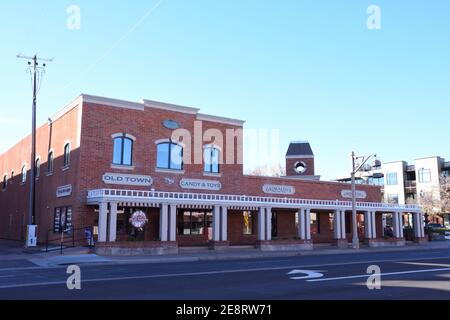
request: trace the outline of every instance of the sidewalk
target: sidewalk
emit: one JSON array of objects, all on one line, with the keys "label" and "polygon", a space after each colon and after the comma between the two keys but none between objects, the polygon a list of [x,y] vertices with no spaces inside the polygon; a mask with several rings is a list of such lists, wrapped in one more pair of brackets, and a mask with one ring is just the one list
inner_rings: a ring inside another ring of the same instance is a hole
[{"label": "sidewalk", "polygon": [[20,246],[22,244],[6,243],[0,239],[0,270],[5,270],[17,268],[32,268],[41,267],[48,268],[76,264],[80,265],[111,264],[137,264],[160,263],[174,263],[208,261],[222,261],[285,257],[330,255],[349,254],[358,254],[382,252],[418,251],[423,251],[437,249],[450,249],[450,241],[432,242],[423,245],[409,244],[405,247],[383,248],[375,248],[363,247],[358,250],[350,249],[341,249],[331,246],[316,245],[314,250],[310,251],[265,252],[252,248],[232,248],[228,251],[220,252],[209,250],[197,250],[199,251],[182,250],[179,255],[157,256],[121,256],[105,257],[94,254],[87,248],[73,248],[64,250],[64,254],[61,256],[59,251],[54,251],[47,253],[43,252],[38,248],[30,251]]}]

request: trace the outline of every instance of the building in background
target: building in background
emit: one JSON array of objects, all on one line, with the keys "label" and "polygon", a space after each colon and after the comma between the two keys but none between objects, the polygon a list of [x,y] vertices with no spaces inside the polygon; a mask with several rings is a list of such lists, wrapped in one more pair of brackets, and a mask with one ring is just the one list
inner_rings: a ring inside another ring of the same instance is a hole
[{"label": "building in background", "polygon": [[[438,156],[424,158],[416,159],[412,165],[404,161],[386,162],[382,166],[376,170],[366,170],[358,173],[357,180],[357,184],[365,184],[382,186],[383,197],[385,202],[393,204],[420,204],[423,206],[427,206],[429,202],[434,203],[433,213],[437,213],[440,215],[433,215],[428,221],[450,226],[450,214],[446,209],[436,207],[441,200],[441,183],[442,177],[450,177],[450,162]],[[340,182],[351,182],[350,176],[345,176],[336,180]]]}]

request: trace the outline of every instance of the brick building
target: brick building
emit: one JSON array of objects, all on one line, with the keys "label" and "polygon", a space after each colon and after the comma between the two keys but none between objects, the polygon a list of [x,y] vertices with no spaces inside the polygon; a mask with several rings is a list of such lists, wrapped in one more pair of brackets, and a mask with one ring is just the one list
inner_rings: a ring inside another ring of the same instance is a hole
[{"label": "brick building", "polygon": [[[96,236],[98,251],[105,254],[130,252],[131,248],[148,253],[172,253],[184,246],[211,246],[218,249],[236,245],[255,245],[263,250],[312,249],[312,243],[326,242],[346,245],[351,236],[351,207],[348,184],[318,181],[314,167],[314,156],[308,142],[292,142],[286,156],[287,176],[279,178],[243,175],[242,159],[243,121],[202,114],[198,109],[145,100],[139,103],[85,95],[81,95],[37,130],[36,193],[37,200],[35,222],[38,227],[38,241],[43,242],[65,231],[68,235],[78,229],[91,228]],[[0,238],[24,240],[27,223],[31,137],[27,137],[0,157],[0,170],[4,175],[0,196]],[[416,206],[378,203],[381,196],[379,187],[360,185],[358,189],[358,207],[360,238],[375,246],[383,243],[382,214],[389,212],[394,216],[394,237],[390,243],[404,244],[402,227],[396,223],[404,212],[416,215],[415,238],[423,238],[422,212]]]}]

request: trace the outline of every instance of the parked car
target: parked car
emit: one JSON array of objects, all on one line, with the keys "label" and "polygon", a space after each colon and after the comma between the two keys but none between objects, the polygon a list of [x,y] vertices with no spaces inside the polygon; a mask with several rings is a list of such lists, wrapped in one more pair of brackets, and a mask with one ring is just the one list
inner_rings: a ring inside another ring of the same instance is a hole
[{"label": "parked car", "polygon": [[425,228],[425,230],[429,237],[430,241],[437,240],[450,240],[450,230],[446,228],[446,227],[438,223],[429,223]]},{"label": "parked car", "polygon": [[446,228],[442,225],[438,223],[430,223],[426,226],[426,230],[427,229],[431,231],[434,231],[444,229]]},{"label": "parked car", "polygon": [[446,240],[450,240],[450,229],[447,228],[445,232],[445,238]]}]

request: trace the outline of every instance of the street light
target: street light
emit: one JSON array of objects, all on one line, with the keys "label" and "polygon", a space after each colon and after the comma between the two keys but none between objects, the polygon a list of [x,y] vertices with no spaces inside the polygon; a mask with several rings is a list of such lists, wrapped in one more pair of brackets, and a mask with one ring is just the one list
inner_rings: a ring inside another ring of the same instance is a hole
[{"label": "street light", "polygon": [[[357,221],[356,200],[356,173],[360,171],[369,160],[373,158],[374,160],[371,166],[373,170],[381,166],[381,162],[377,158],[377,154],[367,156],[357,157],[353,151],[352,153],[352,171],[351,175],[352,195],[352,234],[353,232],[352,241],[352,249],[359,249],[359,241]],[[356,161],[360,161],[360,164],[357,165]]]}]

